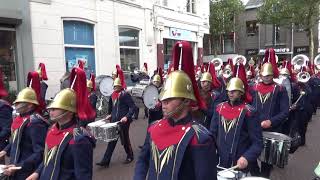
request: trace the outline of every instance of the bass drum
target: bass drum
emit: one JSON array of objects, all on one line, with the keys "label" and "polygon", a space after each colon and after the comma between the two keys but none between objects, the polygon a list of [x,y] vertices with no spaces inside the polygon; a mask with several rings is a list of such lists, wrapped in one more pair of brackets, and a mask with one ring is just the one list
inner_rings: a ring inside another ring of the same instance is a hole
[{"label": "bass drum", "polygon": [[98,76],[97,79],[97,83],[99,90],[102,95],[107,97],[111,96],[111,95],[113,91],[113,80],[111,76],[103,75],[102,76]]},{"label": "bass drum", "polygon": [[155,108],[155,107],[157,103],[159,98],[159,94],[158,89],[156,86],[152,85],[149,85],[144,89],[143,93],[142,98],[143,96],[143,102],[145,106],[149,109],[151,109]]}]

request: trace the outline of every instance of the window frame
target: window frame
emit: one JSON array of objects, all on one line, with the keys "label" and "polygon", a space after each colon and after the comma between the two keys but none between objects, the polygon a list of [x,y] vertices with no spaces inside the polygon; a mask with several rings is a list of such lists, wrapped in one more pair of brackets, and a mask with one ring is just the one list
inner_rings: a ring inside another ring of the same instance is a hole
[{"label": "window frame", "polygon": [[[139,67],[137,68],[141,68],[140,66],[141,62],[140,64],[142,53],[141,54],[142,49],[141,44],[142,43],[141,36],[142,31],[141,29],[136,27],[130,26],[119,25],[118,28],[118,40],[119,52],[118,50],[119,54],[119,61],[121,66],[121,49],[131,49],[138,50],[138,57],[139,57],[138,61],[138,65]],[[126,29],[132,29],[138,31],[138,46],[121,46],[120,43],[120,30],[121,28]],[[120,67],[126,70],[124,71],[127,71],[125,67]]]},{"label": "window frame", "polygon": [[[64,64],[65,68],[64,68],[67,73],[68,69],[66,57],[66,48],[74,48],[89,49],[93,49],[94,57],[94,63],[95,65],[94,72],[92,73],[97,74],[97,54],[98,54],[96,46],[97,41],[96,36],[96,23],[97,22],[86,19],[80,18],[61,18],[62,36],[63,50]],[[64,27],[64,22],[66,21],[76,21],[89,24],[92,25],[93,31],[93,41],[94,41],[93,45],[85,45],[73,44],[69,44],[65,43],[64,32],[65,28]]]}]

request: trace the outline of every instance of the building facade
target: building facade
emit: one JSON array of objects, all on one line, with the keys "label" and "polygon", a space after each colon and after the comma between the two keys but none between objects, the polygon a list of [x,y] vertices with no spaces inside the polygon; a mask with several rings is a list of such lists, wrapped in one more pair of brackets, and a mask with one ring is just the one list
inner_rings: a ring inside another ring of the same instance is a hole
[{"label": "building facade", "polygon": [[15,0],[0,0],[0,67],[3,72],[4,76],[4,83],[9,92],[9,100],[12,101],[17,92],[17,90],[22,88],[26,79],[26,73],[35,66],[33,65],[32,42],[31,36],[30,15],[29,1]]},{"label": "building facade", "polygon": [[[269,48],[274,48],[280,62],[283,58],[287,59],[292,59],[295,55],[300,54],[304,54],[309,56],[309,39],[307,35],[307,32],[303,29],[296,26],[285,27],[274,25],[267,25],[258,23],[257,18],[258,8],[262,6],[263,0],[249,0],[245,7],[245,11],[240,17],[240,29],[238,33],[238,39],[239,43],[237,48],[239,53],[244,55],[248,58],[259,59],[263,56],[266,49]],[[315,37],[314,35],[315,49],[316,54],[318,47],[318,24],[314,27]]]},{"label": "building facade", "polygon": [[[235,33],[221,38],[219,53],[218,57],[221,57],[225,62],[229,57],[233,57],[238,54],[244,55],[247,59],[262,60],[264,53],[267,48],[274,48],[280,61],[285,58],[289,59],[298,54],[302,54],[309,55],[309,44],[307,32],[300,28],[295,26],[291,27],[285,27],[273,25],[259,24],[257,18],[258,8],[263,5],[263,0],[249,0],[245,6],[245,11],[238,17],[237,17]],[[210,35],[204,38],[206,48],[204,61],[207,62],[213,58],[211,46],[209,42]],[[315,50],[315,54],[319,46],[318,35],[318,24],[314,27],[315,36],[314,34]]]},{"label": "building facade", "polygon": [[32,40],[34,67],[36,67],[40,61],[46,64],[49,78],[47,98],[53,97],[55,93],[59,91],[59,80],[65,72],[70,70],[80,59],[86,62],[85,68],[88,74],[93,72],[97,75],[110,75],[115,68],[115,64],[120,64],[125,71],[132,71],[136,69],[140,69],[145,61],[148,65],[148,69],[150,73],[158,67],[162,67],[166,69],[171,60],[171,53],[172,45],[178,40],[185,40],[192,43],[195,61],[202,61],[202,41],[203,35],[209,33],[209,0],[135,0],[70,0],[66,1],[62,0],[31,0],[30,7]]}]

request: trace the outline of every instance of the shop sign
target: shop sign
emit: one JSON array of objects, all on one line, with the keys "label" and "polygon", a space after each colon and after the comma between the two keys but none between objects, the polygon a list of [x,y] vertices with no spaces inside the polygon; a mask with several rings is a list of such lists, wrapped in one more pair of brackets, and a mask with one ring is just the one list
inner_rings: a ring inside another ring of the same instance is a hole
[{"label": "shop sign", "polygon": [[187,30],[180,29],[174,28],[169,28],[169,37],[173,38],[171,39],[186,40],[190,40],[192,37],[192,32]]},{"label": "shop sign", "polygon": [[308,53],[309,51],[309,46],[301,46],[299,47],[294,47],[294,52],[295,54]]},{"label": "shop sign", "polygon": [[[290,49],[288,48],[278,48],[274,49],[276,53],[281,53],[279,54],[284,53],[289,53],[290,51]],[[260,49],[259,54],[264,54],[266,50],[267,49]]]},{"label": "shop sign", "polygon": [[259,51],[258,49],[247,49],[246,51],[246,55],[257,55]]}]

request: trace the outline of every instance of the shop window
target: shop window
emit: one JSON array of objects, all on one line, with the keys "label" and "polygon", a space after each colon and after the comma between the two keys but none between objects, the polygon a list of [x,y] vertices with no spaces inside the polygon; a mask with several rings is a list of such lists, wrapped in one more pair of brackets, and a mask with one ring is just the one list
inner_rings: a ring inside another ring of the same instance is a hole
[{"label": "shop window", "polygon": [[0,67],[3,73],[4,79],[4,84],[7,91],[8,89],[9,95],[8,100],[11,101],[13,100],[17,90],[17,85],[16,66],[16,58],[15,54],[16,48],[16,34],[14,29],[12,30],[6,30],[9,29],[3,30],[2,30],[0,26]]},{"label": "shop window", "polygon": [[94,41],[94,26],[88,23],[79,21],[63,21],[64,31],[64,37],[65,55],[67,67],[67,71],[71,71],[72,68],[77,65],[80,60],[85,62],[85,70],[88,77],[91,73],[95,73],[95,57],[94,48],[95,50]]},{"label": "shop window", "polygon": [[258,34],[259,28],[257,24],[257,21],[248,21],[247,20],[246,25],[247,36],[254,36]]},{"label": "shop window", "polygon": [[195,15],[196,11],[196,0],[187,0],[186,9],[187,12],[194,13]]},{"label": "shop window", "polygon": [[140,55],[139,42],[139,30],[134,29],[130,28],[119,28],[119,36],[120,54],[120,58],[121,68],[125,71],[133,71],[136,69],[140,69],[139,60]]},{"label": "shop window", "polygon": [[223,53],[234,53],[234,33],[229,33],[231,34],[225,35],[223,37]]}]

